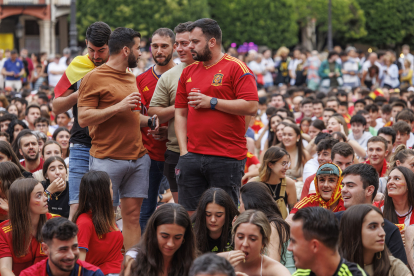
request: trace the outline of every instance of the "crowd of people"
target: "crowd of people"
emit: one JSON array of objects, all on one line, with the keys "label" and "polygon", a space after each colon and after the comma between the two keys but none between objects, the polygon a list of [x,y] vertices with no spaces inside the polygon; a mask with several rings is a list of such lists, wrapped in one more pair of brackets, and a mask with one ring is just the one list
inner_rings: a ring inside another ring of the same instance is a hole
[{"label": "crowd of people", "polygon": [[412,84],[413,57],[406,44],[399,59],[393,51],[363,53],[350,46],[343,52],[338,45],[333,52],[319,54],[299,48],[280,48],[272,59],[272,51],[238,53],[234,47],[223,52],[221,30],[216,21],[206,18],[180,24],[175,29],[161,28],[155,31],[147,42],[137,31],[122,27],[112,30],[105,22],[94,22],[86,31],[85,54],[73,58],[68,49],[48,60],[46,54],[28,56],[27,50],[1,52],[0,112],[0,272],[2,276],[34,275],[217,276],[352,275],[409,276],[414,269],[414,154],[414,88]]}]

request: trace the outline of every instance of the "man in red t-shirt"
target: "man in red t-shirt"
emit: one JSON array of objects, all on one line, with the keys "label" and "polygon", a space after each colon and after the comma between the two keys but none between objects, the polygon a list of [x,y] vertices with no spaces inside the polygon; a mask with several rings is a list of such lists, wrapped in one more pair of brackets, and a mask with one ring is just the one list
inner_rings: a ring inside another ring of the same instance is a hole
[{"label": "man in red t-shirt", "polygon": [[[162,74],[175,66],[172,56],[175,49],[175,35],[173,31],[167,28],[160,28],[153,33],[151,41],[151,53],[156,64],[136,78],[137,86],[141,94],[141,99],[142,105],[141,114],[148,116],[147,112],[158,81]],[[149,218],[155,210],[157,205],[158,193],[159,188],[163,175],[164,163],[165,159],[164,155],[167,149],[166,145],[166,141],[168,127],[168,123],[165,123],[160,126],[160,133],[155,135],[147,135],[151,127],[145,127],[141,128],[143,144],[148,151],[151,161],[151,165],[149,175],[149,181],[148,198],[144,199],[141,208],[140,220],[141,230],[144,231]]]},{"label": "man in red t-shirt", "polygon": [[79,260],[81,258],[79,251],[77,238],[78,228],[74,223],[65,218],[59,217],[47,221],[42,230],[42,236],[43,240],[42,245],[42,250],[48,258],[24,270],[20,274],[21,276],[44,275],[71,275],[94,276],[104,276],[103,272],[97,267],[86,262]]},{"label": "man in red t-shirt", "polygon": [[178,195],[179,201],[190,214],[197,208],[198,201],[205,190],[212,187],[218,187],[224,189],[232,198],[235,204],[237,204],[247,151],[245,135],[248,120],[244,117],[256,115],[258,107],[258,98],[256,82],[252,72],[246,65],[239,60],[221,52],[222,32],[217,22],[211,19],[204,18],[196,21],[189,25],[190,37],[190,48],[195,62],[184,69],[179,81],[175,104],[175,129],[180,149],[180,157],[176,169],[177,182],[179,190]]},{"label": "man in red t-shirt", "polygon": [[376,170],[379,176],[380,177],[384,177],[388,168],[388,164],[385,157],[387,156],[388,152],[387,147],[388,149],[388,143],[383,137],[379,136],[373,136],[368,140],[367,145],[367,151],[368,159],[363,163],[372,165]]},{"label": "man in red t-shirt", "polygon": [[33,173],[39,170],[42,170],[44,161],[40,156],[39,144],[36,136],[29,130],[23,130],[22,136],[20,138],[17,142],[18,144],[20,154],[24,157],[24,160],[20,162],[22,166],[26,168],[29,172]]}]

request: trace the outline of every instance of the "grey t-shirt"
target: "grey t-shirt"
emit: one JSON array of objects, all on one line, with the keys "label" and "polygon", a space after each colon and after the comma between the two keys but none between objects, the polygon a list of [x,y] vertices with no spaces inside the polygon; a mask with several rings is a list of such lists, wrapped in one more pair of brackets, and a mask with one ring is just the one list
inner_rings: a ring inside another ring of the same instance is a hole
[{"label": "grey t-shirt", "polygon": [[[178,83],[180,77],[182,72],[187,65],[186,63],[181,63],[164,73],[162,75],[158,81],[152,98],[150,103],[150,107],[167,107],[175,105],[175,100]],[[175,132],[174,124],[175,120],[173,117],[168,124],[168,136],[167,149],[178,153],[180,152],[177,138]]]}]

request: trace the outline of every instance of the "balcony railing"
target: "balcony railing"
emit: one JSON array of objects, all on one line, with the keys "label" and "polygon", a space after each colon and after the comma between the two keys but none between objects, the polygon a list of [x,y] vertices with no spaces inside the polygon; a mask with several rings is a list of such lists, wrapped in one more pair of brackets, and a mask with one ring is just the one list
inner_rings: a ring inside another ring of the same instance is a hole
[{"label": "balcony railing", "polygon": [[0,4],[3,5],[10,5],[14,6],[23,5],[43,5],[45,4],[45,0],[0,0]]}]

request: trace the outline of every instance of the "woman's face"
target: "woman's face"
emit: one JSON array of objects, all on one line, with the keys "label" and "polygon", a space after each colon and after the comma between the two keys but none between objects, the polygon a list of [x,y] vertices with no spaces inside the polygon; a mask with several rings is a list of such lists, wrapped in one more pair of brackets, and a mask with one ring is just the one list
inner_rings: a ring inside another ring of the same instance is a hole
[{"label": "woman's face", "polygon": [[208,229],[210,233],[221,233],[223,227],[225,223],[225,208],[222,206],[215,203],[208,203],[206,207],[205,213],[206,217],[206,224]]},{"label": "woman's face", "polygon": [[396,162],[397,166],[402,166],[407,168],[414,172],[414,156],[411,156],[407,158],[404,163],[401,163],[398,159]]},{"label": "woman's face", "polygon": [[278,140],[281,141],[282,141],[283,135],[283,130],[285,127],[285,125],[283,124],[279,124],[276,128],[276,135]]},{"label": "woman's face", "polygon": [[274,163],[269,162],[268,165],[272,172],[273,173],[280,178],[285,178],[286,176],[286,171],[289,169],[290,165],[290,160],[289,155],[286,155],[281,158],[281,159]]},{"label": "woman's face", "polygon": [[310,125],[312,126],[309,126],[309,131],[308,133],[312,140],[313,139],[314,139],[320,131],[319,129],[314,127],[315,126]]},{"label": "woman's face", "polygon": [[270,126],[273,131],[277,131],[276,130],[277,125],[281,122],[281,120],[279,116],[275,116],[271,118]]},{"label": "woman's face", "polygon": [[32,192],[31,193],[29,207],[31,213],[35,215],[47,214],[48,210],[47,198],[44,194],[44,190],[43,187],[41,183],[38,183],[34,188]]},{"label": "woman's face", "polygon": [[54,144],[48,144],[44,149],[44,160],[47,160],[49,157],[56,156],[62,157],[62,153],[60,147],[58,145]]},{"label": "woman's face", "polygon": [[70,135],[69,133],[65,131],[60,131],[56,137],[56,141],[61,145],[62,149],[67,149],[69,147],[69,143]]},{"label": "woman's face", "polygon": [[323,174],[318,176],[318,190],[321,196],[324,201],[329,201],[334,191],[338,181],[338,176],[334,175]]},{"label": "woman's face", "polygon": [[53,161],[49,166],[47,170],[47,178],[52,182],[58,178],[60,178],[64,180],[65,182],[66,178],[66,174],[67,174],[65,166],[60,161],[56,160],[57,161]]},{"label": "woman's face", "polygon": [[392,197],[407,196],[408,190],[407,183],[405,178],[401,172],[397,169],[394,169],[389,175],[389,176],[387,184],[387,191],[389,196]]},{"label": "woman's face", "polygon": [[13,135],[15,139],[19,133],[24,129],[23,126],[22,126],[18,124],[17,123],[14,127],[14,131]]},{"label": "woman's face", "polygon": [[331,118],[328,120],[328,124],[327,129],[329,132],[329,133],[336,132],[340,132],[341,130],[341,125],[335,118]]},{"label": "woman's face", "polygon": [[234,239],[235,246],[234,250],[241,250],[246,255],[245,260],[247,262],[260,256],[263,247],[262,240],[262,235],[258,226],[254,224],[248,223],[242,223],[237,227]]},{"label": "woman's face", "polygon": [[308,134],[310,126],[310,123],[307,121],[303,121],[301,124],[301,128],[302,132]]},{"label": "woman's face", "polygon": [[162,224],[157,227],[157,235],[158,247],[162,254],[169,257],[173,256],[180,247],[182,245],[185,233],[185,228],[176,224]]},{"label": "woman's face", "polygon": [[8,108],[8,112],[11,114],[16,114],[14,115],[18,116],[18,111],[16,106],[14,105],[10,105]]},{"label": "woman's face", "polygon": [[0,164],[2,162],[11,161],[11,159],[6,155],[1,152],[0,153]]},{"label": "woman's face", "polygon": [[292,127],[286,126],[283,130],[283,135],[282,142],[286,148],[290,147],[295,146],[298,141],[298,136],[295,131]]},{"label": "woman's face", "polygon": [[371,210],[365,217],[362,224],[361,236],[364,253],[368,251],[368,252],[375,253],[380,252],[384,250],[385,235],[384,226],[384,220],[382,216],[378,212]]}]

